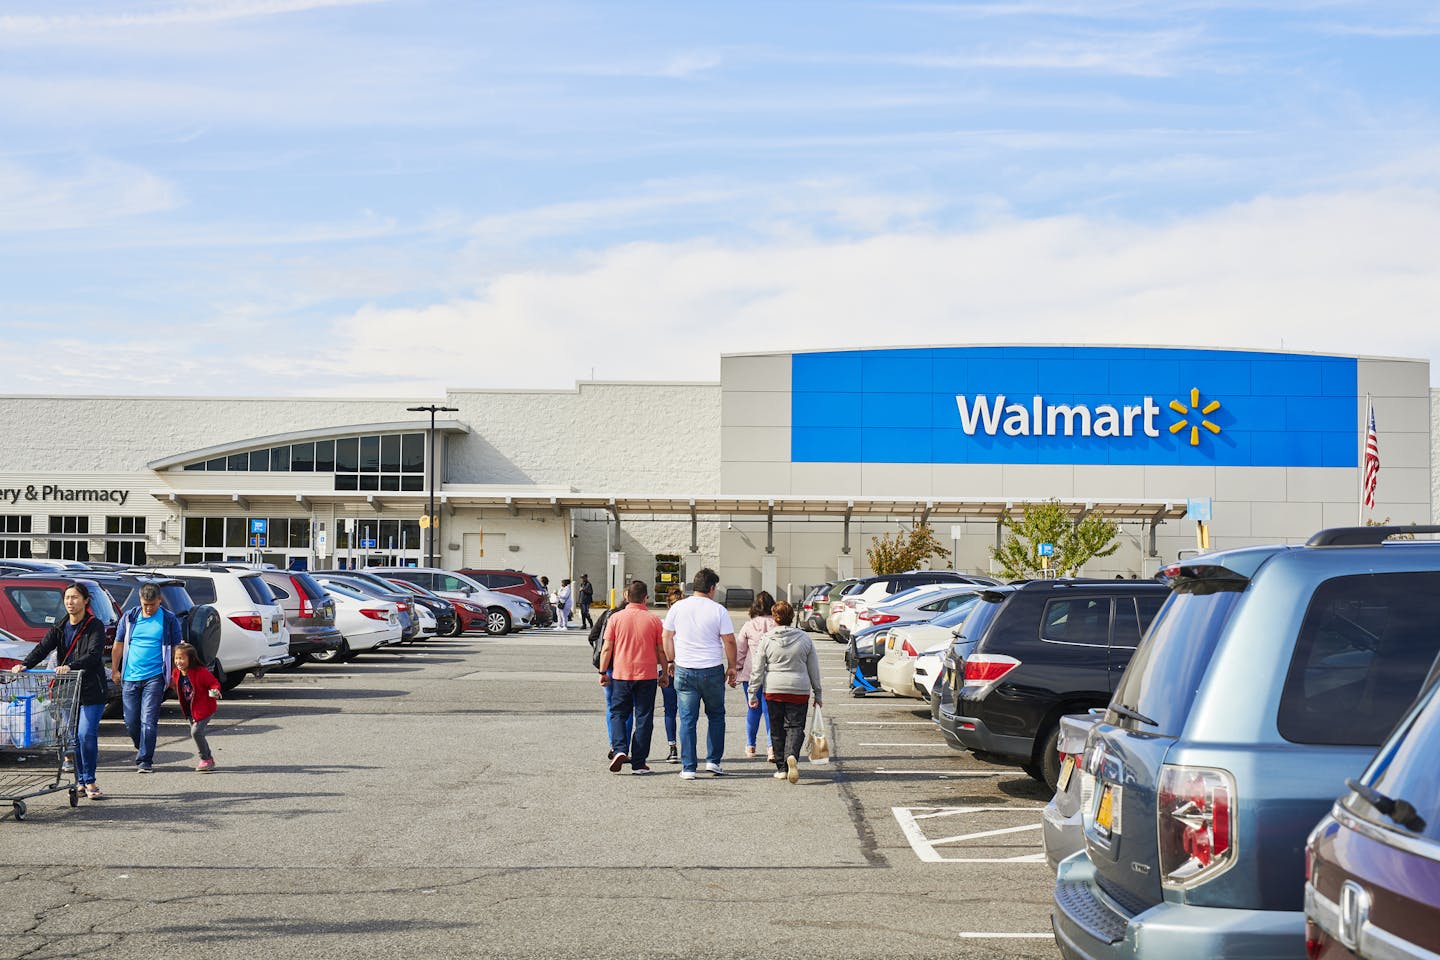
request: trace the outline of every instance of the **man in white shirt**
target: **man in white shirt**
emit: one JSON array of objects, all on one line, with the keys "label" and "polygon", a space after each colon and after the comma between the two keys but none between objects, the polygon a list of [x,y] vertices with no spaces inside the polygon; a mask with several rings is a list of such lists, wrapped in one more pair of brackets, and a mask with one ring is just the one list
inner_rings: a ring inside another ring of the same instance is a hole
[{"label": "man in white shirt", "polygon": [[700,706],[703,702],[707,722],[707,772],[721,777],[725,729],[725,684],[735,688],[737,654],[733,624],[726,609],[713,599],[720,578],[711,568],[703,568],[695,575],[692,595],[671,605],[664,620],[663,641],[668,671],[672,671],[677,696],[682,779],[695,780],[697,767],[697,729]]}]

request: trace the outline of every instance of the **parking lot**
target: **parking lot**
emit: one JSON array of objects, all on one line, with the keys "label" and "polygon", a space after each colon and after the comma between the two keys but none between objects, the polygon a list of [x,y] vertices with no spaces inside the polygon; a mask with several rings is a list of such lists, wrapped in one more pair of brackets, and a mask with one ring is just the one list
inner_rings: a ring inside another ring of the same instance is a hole
[{"label": "parking lot", "polygon": [[582,631],[442,640],[248,681],[226,698],[211,733],[220,772],[199,776],[177,709],[166,705],[154,776],[131,773],[129,744],[118,721],[103,725],[100,782],[110,798],[70,809],[61,795],[33,800],[26,822],[0,821],[7,957],[140,956],[192,946],[216,956],[411,956],[1054,957],[1049,929],[1050,875],[1039,856],[1041,788],[1016,769],[984,765],[947,748],[919,701],[847,695],[841,646],[820,640],[835,759],[828,765],[803,764],[799,786],[772,779],[768,763],[743,759],[743,705],[737,690],[729,696],[726,777],[680,781],[675,766],[656,763],[657,777],[614,776],[606,770],[601,698]]}]

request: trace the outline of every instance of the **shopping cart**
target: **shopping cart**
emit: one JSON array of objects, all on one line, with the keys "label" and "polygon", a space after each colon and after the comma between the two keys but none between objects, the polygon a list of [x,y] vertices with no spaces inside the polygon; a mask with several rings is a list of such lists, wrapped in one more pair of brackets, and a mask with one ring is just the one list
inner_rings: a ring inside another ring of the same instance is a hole
[{"label": "shopping cart", "polygon": [[11,801],[16,820],[24,820],[27,810],[25,799],[68,790],[70,806],[77,806],[79,797],[78,784],[73,775],[66,782],[64,769],[66,757],[74,755],[74,736],[82,674],[78,670],[63,674],[39,670],[20,673],[0,672],[0,802]]}]

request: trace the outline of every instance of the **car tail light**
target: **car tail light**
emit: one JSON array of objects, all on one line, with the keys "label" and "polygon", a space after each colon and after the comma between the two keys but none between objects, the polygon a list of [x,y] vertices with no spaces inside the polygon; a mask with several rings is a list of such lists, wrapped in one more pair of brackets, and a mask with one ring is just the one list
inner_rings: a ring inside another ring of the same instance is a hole
[{"label": "car tail light", "polygon": [[860,615],[860,619],[871,623],[875,625],[882,625],[893,622],[899,619],[898,615],[869,612]]},{"label": "car tail light", "polygon": [[405,602],[397,602],[396,605],[398,611],[403,613],[404,612],[410,612],[410,604]]},{"label": "car tail light", "polygon": [[901,648],[902,652],[909,658],[917,658],[918,654],[916,650],[908,640],[902,641]]},{"label": "car tail light", "polygon": [[312,619],[316,616],[309,602],[307,594],[303,586],[299,583],[297,579],[292,577],[291,582],[299,602],[297,617],[300,619]]},{"label": "car tail light", "polygon": [[389,612],[383,609],[369,608],[361,608],[360,613],[371,619],[379,621],[387,621],[389,618]]},{"label": "car tail light", "polygon": [[975,654],[966,659],[964,665],[964,686],[971,689],[973,693],[984,694],[1021,663],[1016,659],[1005,655]]},{"label": "car tail light", "polygon": [[231,616],[229,619],[242,629],[250,631],[260,632],[263,628],[262,623],[262,617],[255,615],[242,615],[238,616]]},{"label": "car tail light", "polygon": [[1228,868],[1235,858],[1235,834],[1234,817],[1235,787],[1231,774],[1219,769],[1164,765],[1157,792],[1159,855],[1162,882],[1169,886],[1187,887],[1208,880]]}]

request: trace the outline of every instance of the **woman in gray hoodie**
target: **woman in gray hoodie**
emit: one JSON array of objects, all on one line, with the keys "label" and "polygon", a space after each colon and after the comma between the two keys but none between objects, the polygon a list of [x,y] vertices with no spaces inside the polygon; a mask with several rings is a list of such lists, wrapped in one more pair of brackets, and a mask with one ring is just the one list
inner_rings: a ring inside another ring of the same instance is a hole
[{"label": "woman in gray hoodie", "polygon": [[[770,717],[770,733],[777,770],[775,778],[799,782],[798,759],[805,735],[808,704],[812,691],[816,708],[823,706],[818,656],[809,634],[793,627],[794,608],[787,601],[775,603],[771,615],[778,626],[761,637],[755,656],[750,691],[763,691]],[[758,706],[758,697],[750,700],[751,708]]]}]

